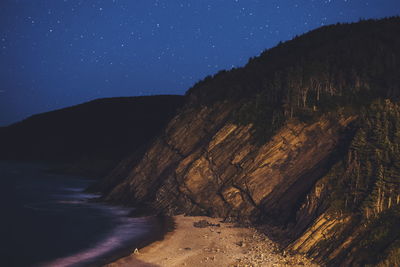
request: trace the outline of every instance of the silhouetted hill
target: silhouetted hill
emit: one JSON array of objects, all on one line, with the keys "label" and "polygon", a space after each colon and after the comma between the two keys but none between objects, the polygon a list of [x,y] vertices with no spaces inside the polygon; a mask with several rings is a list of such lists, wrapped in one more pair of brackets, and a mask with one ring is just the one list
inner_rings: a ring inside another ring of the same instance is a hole
[{"label": "silhouetted hill", "polygon": [[36,115],[17,123],[0,129],[0,158],[4,159],[27,160],[41,160],[59,162],[77,162],[81,160],[91,161],[96,160],[119,160],[129,155],[152,140],[166,124],[183,102],[184,96],[161,96],[127,97],[99,99],[75,106]]}]

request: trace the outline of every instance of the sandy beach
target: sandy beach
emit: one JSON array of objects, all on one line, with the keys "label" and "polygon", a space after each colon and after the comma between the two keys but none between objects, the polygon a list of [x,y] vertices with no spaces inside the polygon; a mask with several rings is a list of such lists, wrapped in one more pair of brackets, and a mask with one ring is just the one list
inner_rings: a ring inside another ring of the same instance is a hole
[{"label": "sandy beach", "polygon": [[145,266],[143,267],[160,266],[319,266],[312,263],[307,259],[300,255],[290,255],[283,252],[279,252],[275,243],[252,228],[235,227],[233,223],[221,223],[221,219],[205,217],[186,217],[181,215],[173,217],[176,225],[175,230],[168,233],[163,240],[156,242],[125,257],[105,266],[110,267]]}]

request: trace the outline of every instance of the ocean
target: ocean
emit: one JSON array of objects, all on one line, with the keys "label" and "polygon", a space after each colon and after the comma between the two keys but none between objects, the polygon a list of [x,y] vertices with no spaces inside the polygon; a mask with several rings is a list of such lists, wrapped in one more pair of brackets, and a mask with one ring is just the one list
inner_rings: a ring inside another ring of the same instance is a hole
[{"label": "ocean", "polygon": [[9,267],[16,266],[20,267],[29,266],[99,266],[117,258],[131,253],[133,249],[161,235],[162,222],[157,218],[153,217],[134,218],[127,215],[134,214],[134,209],[114,206],[89,201],[99,196],[83,192],[93,181],[79,177],[55,174],[47,172],[48,166],[39,164],[0,162],[0,206],[1,210],[0,223],[1,234],[0,247],[0,265]]}]

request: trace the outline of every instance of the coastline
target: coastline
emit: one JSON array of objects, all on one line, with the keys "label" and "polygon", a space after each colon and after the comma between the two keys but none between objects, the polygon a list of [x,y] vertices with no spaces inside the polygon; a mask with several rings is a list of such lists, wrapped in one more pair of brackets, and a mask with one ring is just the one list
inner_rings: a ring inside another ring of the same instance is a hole
[{"label": "coastline", "polygon": [[223,223],[220,219],[201,216],[189,217],[179,215],[172,217],[176,226],[174,230],[167,232],[163,238],[145,246],[136,253],[132,250],[130,255],[123,257],[104,265],[104,267],[118,267],[139,266],[143,267],[166,266],[282,266],[319,266],[301,255],[292,255],[280,251],[277,245],[263,234],[259,233],[255,228],[238,227],[231,223]]},{"label": "coastline", "polygon": [[[141,249],[150,245],[156,242],[162,241],[168,233],[174,230],[174,222],[173,218],[168,216],[162,215],[156,215],[152,216],[146,216],[140,217],[146,219],[153,227],[151,233],[140,238],[141,239],[135,238],[132,243],[125,246],[125,248],[119,250],[103,256],[102,258],[99,258],[89,264],[85,264],[86,267],[90,267],[107,266],[112,263],[117,261],[122,258],[129,257],[135,249]],[[131,264],[136,264],[132,266],[137,266],[136,261],[132,261]],[[136,216],[132,216],[132,217],[140,218]]]}]

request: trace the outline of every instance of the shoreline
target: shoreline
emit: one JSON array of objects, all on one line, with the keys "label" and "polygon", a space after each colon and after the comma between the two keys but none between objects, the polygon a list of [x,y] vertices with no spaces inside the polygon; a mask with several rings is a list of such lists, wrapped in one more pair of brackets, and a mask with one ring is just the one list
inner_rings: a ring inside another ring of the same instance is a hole
[{"label": "shoreline", "polygon": [[280,251],[277,244],[269,239],[267,236],[259,232],[254,228],[242,227],[238,227],[231,223],[227,223],[221,222],[221,219],[202,216],[187,216],[180,215],[170,218],[174,220],[176,226],[172,231],[166,232],[165,236],[161,239],[145,246],[136,253],[131,252],[131,254],[104,265],[104,267],[121,267],[136,266],[143,267],[166,266],[259,266],[319,266],[303,256],[298,254],[294,255]]},{"label": "shoreline", "polygon": [[169,216],[163,215],[155,215],[153,216],[145,216],[141,217],[133,216],[131,217],[140,218],[144,218],[148,219],[150,223],[154,226],[150,234],[144,236],[139,239],[132,240],[132,243],[127,245],[123,248],[115,252],[112,252],[103,256],[103,258],[99,258],[88,264],[83,265],[89,267],[107,266],[121,259],[131,255],[136,249],[141,249],[151,245],[156,242],[162,241],[169,232],[174,231],[175,225],[173,218]]}]

